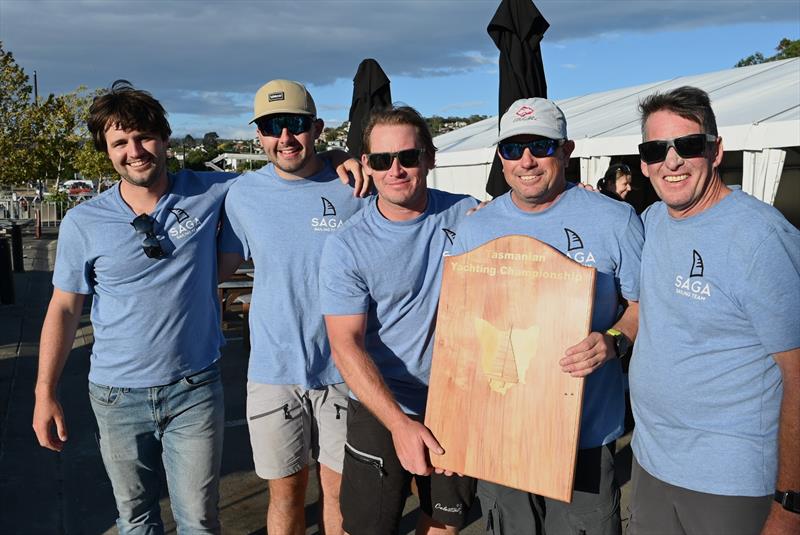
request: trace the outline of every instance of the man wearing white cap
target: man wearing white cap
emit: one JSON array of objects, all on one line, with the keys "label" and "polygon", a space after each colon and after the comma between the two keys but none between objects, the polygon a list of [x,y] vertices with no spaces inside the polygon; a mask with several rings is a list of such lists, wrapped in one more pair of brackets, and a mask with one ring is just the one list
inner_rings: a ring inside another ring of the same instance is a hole
[{"label": "man wearing white cap", "polygon": [[573,500],[570,504],[483,481],[479,483],[478,492],[490,532],[519,535],[539,533],[612,535],[620,533],[619,489],[614,477],[614,443],[624,430],[624,388],[620,357],[624,355],[637,332],[640,257],[644,237],[640,221],[631,206],[566,183],[565,172],[574,144],[567,136],[566,121],[562,111],[551,101],[539,98],[517,100],[501,118],[498,145],[504,176],[511,189],[458,226],[453,254],[464,253],[496,238],[514,234],[531,236],[559,250],[572,259],[597,270],[591,333],[583,340],[568,348],[559,363],[564,373],[586,378]]},{"label": "man wearing white cap", "polygon": [[344,221],[365,204],[352,187],[342,187],[331,164],[316,153],[313,145],[323,130],[323,121],[317,117],[313,98],[302,84],[286,80],[274,80],[261,87],[255,96],[253,120],[259,140],[271,163],[261,169],[243,174],[231,188],[225,202],[226,218],[219,245],[222,278],[232,273],[243,259],[252,258],[255,266],[251,314],[251,351],[248,374],[247,415],[256,473],[269,481],[270,501],[267,514],[267,527],[270,535],[305,534],[304,504],[311,456],[319,461],[322,524],[327,535],[342,533],[338,499],[346,429],[347,390],[332,360],[318,301],[319,260],[325,239],[337,231]]}]

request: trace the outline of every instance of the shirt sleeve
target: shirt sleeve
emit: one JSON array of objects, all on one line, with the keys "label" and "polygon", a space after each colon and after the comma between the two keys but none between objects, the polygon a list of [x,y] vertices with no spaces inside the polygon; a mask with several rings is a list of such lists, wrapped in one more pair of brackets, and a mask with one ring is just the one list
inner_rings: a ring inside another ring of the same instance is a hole
[{"label": "shirt sleeve", "polygon": [[320,305],[323,315],[350,315],[368,313],[370,298],[368,285],[362,276],[356,260],[347,244],[335,235],[326,240],[321,259],[319,280],[320,288]]},{"label": "shirt sleeve", "polygon": [[770,233],[755,250],[745,275],[739,284],[742,296],[740,304],[746,313],[763,345],[770,354],[786,351],[800,347],[800,233],[781,230],[777,230]]},{"label": "shirt sleeve", "polygon": [[225,200],[222,218],[221,229],[218,240],[218,249],[220,253],[237,253],[247,261],[250,257],[250,251],[244,226],[239,218],[235,203],[235,196],[231,196],[230,191]]},{"label": "shirt sleeve", "polygon": [[87,240],[69,212],[67,213],[59,228],[55,266],[52,280],[54,287],[67,292],[87,295],[93,293],[94,284],[93,269],[93,261],[88,256],[86,248]]},{"label": "shirt sleeve", "polygon": [[642,222],[631,207],[629,211],[627,224],[619,240],[619,258],[615,274],[622,296],[629,301],[638,301],[640,291],[641,257],[644,240],[644,232]]}]

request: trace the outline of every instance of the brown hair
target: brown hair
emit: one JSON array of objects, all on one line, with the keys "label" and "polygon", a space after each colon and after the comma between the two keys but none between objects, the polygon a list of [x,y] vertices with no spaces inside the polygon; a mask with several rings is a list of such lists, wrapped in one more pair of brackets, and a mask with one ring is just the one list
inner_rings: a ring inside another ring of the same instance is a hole
[{"label": "brown hair", "polygon": [[655,93],[645,98],[639,105],[639,110],[641,114],[642,139],[646,141],[645,125],[648,118],[653,113],[664,110],[668,111],[699,124],[705,133],[717,136],[718,134],[715,115],[711,107],[710,99],[707,93],[701,89],[689,86],[683,86],[664,93]]},{"label": "brown hair", "polygon": [[172,132],[166,117],[167,113],[158,101],[148,92],[136,89],[126,80],[116,80],[109,91],[95,98],[89,110],[87,125],[95,147],[98,151],[107,152],[107,145],[104,132],[113,125],[125,130],[137,130],[158,135],[164,140],[168,140]]},{"label": "brown hair", "polygon": [[363,134],[363,152],[366,154],[370,152],[370,139],[371,133],[375,126],[380,125],[409,125],[415,128],[418,140],[422,143],[428,157],[433,158],[437,148],[433,145],[432,135],[425,119],[421,116],[417,110],[410,106],[402,105],[379,109],[372,112]]}]

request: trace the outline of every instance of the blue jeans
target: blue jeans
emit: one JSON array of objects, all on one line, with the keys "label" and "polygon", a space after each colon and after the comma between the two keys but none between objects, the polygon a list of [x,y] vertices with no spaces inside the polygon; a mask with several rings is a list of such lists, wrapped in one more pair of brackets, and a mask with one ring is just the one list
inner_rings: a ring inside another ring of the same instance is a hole
[{"label": "blue jeans", "polygon": [[160,515],[161,461],[163,464],[173,512],[179,533],[220,533],[218,509],[220,469],[224,427],[223,390],[218,367],[215,363],[209,368],[168,385],[145,388],[123,388],[89,383],[89,395],[97,421],[101,454],[112,485],[119,516],[117,523],[120,534],[164,534],[164,529]]}]

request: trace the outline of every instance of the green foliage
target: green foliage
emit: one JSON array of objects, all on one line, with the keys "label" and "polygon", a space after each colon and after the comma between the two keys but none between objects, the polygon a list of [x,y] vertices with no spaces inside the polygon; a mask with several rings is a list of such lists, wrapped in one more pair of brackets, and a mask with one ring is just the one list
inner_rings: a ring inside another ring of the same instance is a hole
[{"label": "green foliage", "polygon": [[740,60],[734,67],[741,67],[760,64],[775,61],[787,59],[796,57],[800,57],[800,39],[796,40],[791,40],[787,38],[782,38],[775,50],[778,52],[772,56],[765,57],[760,51]]},{"label": "green foliage", "polygon": [[78,171],[88,179],[94,180],[115,175],[113,169],[105,154],[96,153],[92,147],[85,125],[89,107],[97,91],[89,93],[84,86],[64,95],[50,95],[34,103],[31,98],[32,90],[28,77],[15,61],[11,52],[5,50],[0,41],[0,185],[23,185],[41,180],[55,184],[71,178]]}]

